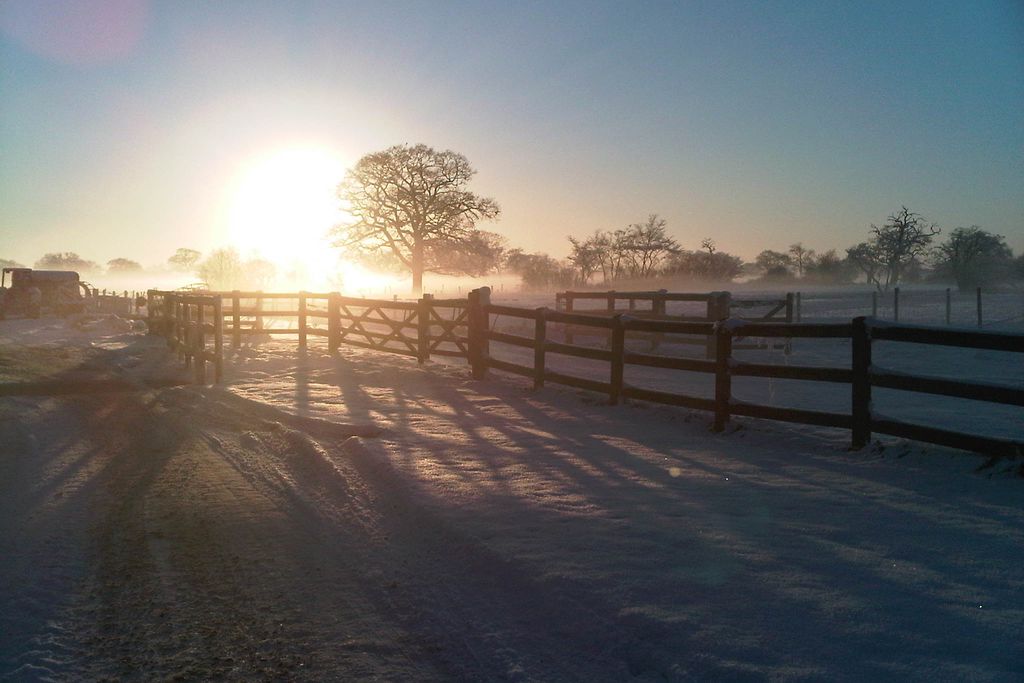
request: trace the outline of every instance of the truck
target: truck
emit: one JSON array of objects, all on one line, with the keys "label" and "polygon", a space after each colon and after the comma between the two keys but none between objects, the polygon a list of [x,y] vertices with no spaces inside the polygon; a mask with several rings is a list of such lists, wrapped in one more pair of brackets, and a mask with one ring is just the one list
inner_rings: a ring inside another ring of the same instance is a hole
[{"label": "truck", "polygon": [[[88,294],[87,286],[81,281],[76,271],[37,270],[29,268],[3,268],[0,277],[0,319],[13,314],[37,319],[44,312],[61,316],[83,312],[85,308],[84,290]],[[8,275],[11,281],[8,287]]]}]

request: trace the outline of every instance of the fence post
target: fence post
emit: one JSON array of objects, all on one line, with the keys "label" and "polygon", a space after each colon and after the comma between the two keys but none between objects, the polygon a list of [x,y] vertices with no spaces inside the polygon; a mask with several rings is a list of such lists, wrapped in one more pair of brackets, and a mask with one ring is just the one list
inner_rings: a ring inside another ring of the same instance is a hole
[{"label": "fence post", "polygon": [[206,333],[205,320],[205,311],[206,305],[201,302],[197,306],[197,320],[195,340],[196,375],[197,383],[202,384],[206,384],[206,363],[205,340]]},{"label": "fence post", "polygon": [[214,317],[214,379],[215,383],[221,383],[223,375],[223,301],[221,296],[217,294],[214,299],[213,307]]},{"label": "fence post", "polygon": [[615,310],[615,290],[610,290],[607,294],[607,311],[611,312]]},{"label": "fence post", "polygon": [[[565,306],[564,311],[571,314],[574,310],[574,299],[571,292],[565,292]],[[570,345],[574,343],[573,327],[571,323],[565,323],[565,342]]]},{"label": "fence post", "polygon": [[148,289],[146,295],[147,321],[147,333],[150,335],[156,334],[154,327],[154,306],[153,308],[154,293],[154,289]]},{"label": "fence post", "polygon": [[[262,330],[264,329],[262,313],[262,296],[257,296],[255,300],[255,306],[254,329],[258,330]],[[262,295],[262,289],[257,293]]]},{"label": "fence post", "polygon": [[195,361],[194,352],[195,335],[194,324],[196,314],[188,303],[183,301],[178,304],[181,308],[183,317],[183,342],[182,347],[185,354],[185,363],[187,368],[194,370],[194,365]]},{"label": "fence post", "polygon": [[852,431],[851,448],[855,450],[862,448],[869,443],[871,436],[871,413],[870,409],[871,395],[870,370],[871,362],[871,349],[870,330],[866,320],[863,316],[852,319]]},{"label": "fence post", "polygon": [[715,342],[715,411],[713,431],[719,432],[723,431],[730,418],[731,384],[731,378],[729,367],[732,349],[732,333],[727,320],[719,320],[715,325],[713,337]]},{"label": "fence post", "polygon": [[154,332],[162,336],[165,340],[169,340],[170,335],[169,318],[167,315],[167,293],[156,290],[149,290],[147,293],[147,314],[151,316]]},{"label": "fence post", "polygon": [[179,358],[185,361],[186,368],[192,367],[188,352],[188,342],[189,338],[187,325],[189,312],[180,298],[176,297],[174,302],[176,326],[175,327],[175,344]]},{"label": "fence post", "polygon": [[[667,289],[662,289],[656,292],[652,300],[652,312],[656,318],[662,318],[667,316],[667,308],[666,301]],[[653,333],[651,340],[651,350],[656,350],[660,345],[664,338],[664,333]]]},{"label": "fence post", "polygon": [[611,340],[611,360],[609,405],[617,405],[620,401],[623,387],[625,341],[625,330],[621,313],[613,316],[613,324]]},{"label": "fence post", "polygon": [[[793,293],[786,293],[786,322],[790,323],[794,322],[794,309],[795,311],[795,322],[802,322],[802,312],[801,293],[796,291],[795,297]],[[792,352],[792,337],[786,337],[783,348],[784,355],[789,356]],[[770,339],[767,345],[769,349],[773,348],[774,344]]]},{"label": "fence post", "polygon": [[[711,292],[707,294],[706,309],[706,321],[714,323],[717,317],[717,292]],[[709,335],[706,341],[706,359],[713,359],[715,344],[714,335]]]},{"label": "fence post", "polygon": [[240,316],[240,296],[238,290],[232,290],[232,346],[237,349],[240,348],[241,339]]},{"label": "fence post", "polygon": [[307,293],[301,290],[298,294],[298,341],[300,350],[306,350],[307,346]]},{"label": "fence post", "polygon": [[976,298],[977,320],[977,325],[980,329],[983,325],[982,302],[982,289],[979,285],[976,290]]},{"label": "fence post", "polygon": [[166,291],[163,295],[160,305],[162,317],[158,325],[161,336],[163,336],[169,348],[173,349],[176,330],[175,326],[176,322],[173,314],[174,310],[171,302],[172,294]]},{"label": "fence post", "polygon": [[178,333],[176,336],[178,353],[179,359],[183,360],[186,368],[191,368],[191,359],[189,351],[190,335],[188,326],[189,322],[189,310],[180,300],[175,303],[177,312],[178,328]]},{"label": "fence post", "polygon": [[429,357],[430,327],[430,315],[432,304],[433,294],[423,294],[421,299],[417,303],[417,360],[419,364],[425,363]]},{"label": "fence post", "polygon": [[877,317],[878,313],[878,298],[877,291],[872,291],[872,296],[871,317]]},{"label": "fence post", "polygon": [[[731,301],[731,295],[728,291],[710,292],[708,303],[708,314],[709,322],[717,322],[728,319],[730,315]],[[706,359],[716,359],[716,340],[715,335],[709,335],[707,340],[706,353]]]},{"label": "fence post", "polygon": [[894,287],[893,311],[894,321],[899,322],[900,287]]},{"label": "fence post", "polygon": [[945,290],[945,321],[946,325],[951,325],[951,289],[947,287]]},{"label": "fence post", "polygon": [[544,384],[546,365],[546,317],[547,309],[543,307],[536,309],[534,341],[534,390],[543,388]]},{"label": "fence post", "polygon": [[191,357],[189,351],[189,347],[190,335],[189,326],[191,319],[191,312],[185,302],[179,297],[176,301],[176,312],[178,324],[177,345],[179,352],[179,357],[184,357],[187,368],[191,368]]},{"label": "fence post", "polygon": [[665,289],[660,289],[655,294],[652,303],[652,311],[657,316],[667,316],[667,308],[666,297],[669,291]]},{"label": "fence post", "polygon": [[328,345],[329,353],[335,353],[338,349],[340,345],[340,292],[331,292],[328,297]]},{"label": "fence post", "polygon": [[485,378],[487,369],[488,345],[486,334],[489,328],[489,314],[485,311],[490,302],[490,290],[487,286],[469,292],[468,298],[469,318],[468,336],[469,340],[469,356],[472,372],[472,377],[479,380]]},{"label": "fence post", "polygon": [[178,313],[177,304],[175,300],[175,295],[168,293],[164,295],[162,306],[163,310],[163,315],[162,332],[170,348],[176,349],[176,343],[179,338],[178,332]]}]

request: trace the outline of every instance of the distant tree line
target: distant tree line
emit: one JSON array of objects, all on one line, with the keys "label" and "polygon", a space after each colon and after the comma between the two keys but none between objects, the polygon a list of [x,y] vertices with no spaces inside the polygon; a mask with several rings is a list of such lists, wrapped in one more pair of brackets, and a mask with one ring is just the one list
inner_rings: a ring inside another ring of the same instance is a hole
[{"label": "distant tree line", "polygon": [[[270,261],[257,257],[243,259],[234,248],[216,249],[204,259],[201,252],[188,248],[179,248],[167,261],[167,268],[183,274],[191,274],[214,289],[250,288],[259,289],[269,287],[277,273],[276,266]],[[47,270],[72,270],[86,276],[107,275],[141,275],[147,271],[139,262],[126,258],[117,258],[107,261],[105,267],[94,261],[85,259],[73,252],[55,252],[46,254],[34,263],[33,268]],[[26,267],[21,263],[7,259],[0,259],[0,267],[7,268]]]},{"label": "distant tree line", "polygon": [[[536,272],[553,273],[571,265],[571,270],[556,278],[561,284],[610,286],[622,281],[657,278],[676,278],[699,282],[730,282],[743,275],[762,282],[779,284],[799,281],[816,284],[844,284],[862,280],[884,292],[903,282],[954,282],[961,290],[1024,278],[1024,254],[1015,259],[1003,236],[990,233],[977,226],[955,228],[942,243],[932,246],[941,229],[903,206],[880,226],[870,225],[868,239],[846,249],[842,256],[833,248],[820,253],[798,241],[784,251],[762,250],[752,263],[743,263],[740,258],[717,250],[713,239],[704,237],[698,250],[683,249],[667,232],[666,221],[652,213],[645,222],[614,231],[597,231],[587,238],[569,237],[570,253],[564,264],[551,259],[544,269],[534,268],[523,276],[526,285],[545,286],[551,278],[537,277]],[[534,258],[535,266],[544,259]]]},{"label": "distant tree line", "polygon": [[[933,244],[940,232],[939,227],[903,206],[880,226],[870,225],[867,239],[846,249],[843,255],[833,248],[820,253],[798,241],[783,251],[765,249],[750,263],[718,249],[714,237],[704,237],[695,248],[687,248],[668,232],[667,220],[652,212],[647,219],[619,229],[597,230],[585,237],[568,236],[569,254],[563,259],[510,247],[503,236],[477,228],[478,221],[497,219],[501,211],[495,201],[469,191],[468,184],[476,172],[464,156],[450,150],[440,151],[421,145],[399,145],[362,157],[336,190],[353,221],[334,227],[329,233],[344,258],[381,270],[410,273],[414,292],[421,292],[424,273],[479,276],[499,272],[517,274],[527,288],[544,289],[596,286],[628,286],[656,279],[704,284],[732,282],[741,276],[766,283],[844,284],[861,280],[885,291],[901,283],[929,279],[956,283],[960,289],[1024,278],[1024,255],[1015,259],[1004,238],[976,226],[955,228],[941,244]],[[182,273],[192,273],[213,289],[266,288],[277,276],[274,264],[262,258],[243,259],[234,248],[217,249],[205,256],[191,248],[179,248],[168,260],[168,267]],[[34,267],[99,273],[104,268],[71,252],[46,253]],[[143,268],[131,259],[116,258],[106,263],[106,273],[138,274]]]},{"label": "distant tree line", "polygon": [[[961,290],[1024,279],[1024,255],[1014,256],[1004,237],[975,226],[954,228],[941,243],[933,245],[940,228],[903,206],[880,226],[870,225],[868,239],[846,249],[842,256],[834,249],[818,252],[797,241],[785,251],[762,250],[751,263],[717,249],[714,239],[704,238],[697,249],[685,249],[667,231],[667,221],[653,213],[645,221],[612,231],[596,231],[586,238],[569,237],[569,256],[562,259],[509,247],[504,236],[475,228],[461,239],[435,242],[429,249],[429,271],[445,274],[480,276],[492,273],[518,274],[526,288],[544,290],[592,286],[608,286],[657,278],[705,283],[729,283],[742,276],[758,282],[777,285],[796,283],[835,285],[863,281],[885,291],[903,282],[952,282]],[[261,257],[243,259],[234,248],[217,249],[205,256],[191,248],[180,248],[166,260],[169,269],[194,275],[213,289],[267,288],[277,276],[277,266]],[[48,253],[34,263],[35,268],[101,273],[105,268],[72,252]],[[362,263],[380,270],[403,271],[405,263],[381,250],[363,252]],[[140,263],[123,257],[106,262],[107,274],[135,274],[145,272]],[[0,267],[25,267],[16,261],[0,258]]]}]

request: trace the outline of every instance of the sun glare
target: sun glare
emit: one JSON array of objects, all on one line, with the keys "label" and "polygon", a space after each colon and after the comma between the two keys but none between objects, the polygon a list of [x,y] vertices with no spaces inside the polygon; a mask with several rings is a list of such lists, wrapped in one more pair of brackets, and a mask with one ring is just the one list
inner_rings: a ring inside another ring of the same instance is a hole
[{"label": "sun glare", "polygon": [[323,148],[297,147],[283,149],[251,161],[240,171],[231,187],[228,221],[229,242],[246,257],[257,256],[274,262],[281,274],[291,274],[293,279],[306,286],[327,286],[338,273],[336,252],[329,246],[326,234],[331,227],[345,219],[335,192],[344,175],[346,164]]}]

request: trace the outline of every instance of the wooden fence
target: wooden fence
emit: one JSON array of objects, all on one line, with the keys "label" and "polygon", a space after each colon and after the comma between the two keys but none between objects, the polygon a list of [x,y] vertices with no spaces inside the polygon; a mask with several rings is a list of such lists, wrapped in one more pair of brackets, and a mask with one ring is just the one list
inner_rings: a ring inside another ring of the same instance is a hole
[{"label": "wooden fence", "polygon": [[84,283],[87,294],[84,298],[85,310],[90,312],[103,314],[108,313],[129,317],[134,317],[140,315],[140,306],[145,300],[138,291],[99,289]]},{"label": "wooden fence", "polygon": [[[337,293],[306,293],[223,292],[206,294],[149,291],[148,308],[150,330],[163,334],[188,365],[195,365],[196,381],[206,382],[205,362],[214,362],[216,382],[222,378],[224,336],[237,346],[247,334],[297,335],[300,348],[306,347],[308,337],[324,337],[331,352],[343,344],[410,356],[422,363],[432,355],[467,357],[474,377],[482,380],[490,368],[525,376],[538,388],[549,381],[605,394],[612,405],[629,398],[713,412],[715,430],[722,430],[733,415],[849,429],[854,449],[865,446],[874,432],[1007,457],[1024,456],[1024,441],[980,436],[893,420],[871,412],[871,392],[874,387],[1024,406],[1024,390],[1009,386],[913,375],[872,366],[872,341],[885,340],[1024,353],[1024,335],[956,330],[938,327],[900,324],[862,317],[839,323],[762,322],[731,318],[716,321],[664,319],[617,312],[610,315],[493,305],[488,287],[472,291],[467,299],[439,300],[427,295],[414,303],[344,297]],[[745,376],[849,384],[852,402],[850,414],[763,405],[736,400],[732,395],[732,378]],[[734,358],[735,340],[753,337],[772,339],[833,338],[852,340],[850,367],[816,367],[753,363]],[[624,370],[630,365],[713,374],[713,399],[631,386],[624,381]],[[682,358],[626,350],[626,333],[699,336],[712,340],[713,358]],[[545,365],[549,352],[608,363],[606,381],[551,371]],[[533,364],[521,365],[491,356],[490,341],[532,349]],[[606,349],[574,344],[566,331],[583,327],[603,332],[611,340]],[[492,315],[533,322],[532,337],[492,329]],[[295,319],[296,327],[279,328],[264,323]]]},{"label": "wooden fence", "polygon": [[[669,292],[665,290],[620,292],[612,290],[605,292],[587,292],[569,291],[556,293],[556,311],[609,317],[626,312],[632,318],[666,320],[685,322],[714,322],[732,317],[763,322],[793,322],[795,311],[794,296],[791,292],[780,298],[766,299],[734,299],[730,292],[687,293]],[[631,338],[647,338],[653,351],[664,341],[704,346],[706,358],[711,359],[715,357],[714,339],[708,336],[675,334],[668,338],[660,332],[646,333],[632,331]],[[565,329],[566,342],[572,345],[576,336],[589,335],[604,336],[611,344],[609,331],[583,325],[567,325]],[[700,315],[686,315],[668,312],[668,303],[685,302],[703,304],[704,312]],[[603,307],[577,308],[576,301],[600,301]],[[781,344],[772,344],[769,348],[778,348],[790,353],[788,340]],[[749,342],[735,348],[759,348],[765,345]],[[618,306],[618,302],[626,302],[629,308],[623,309]]]},{"label": "wooden fence", "polygon": [[[206,384],[206,362],[212,362],[214,366],[214,382],[220,382],[223,375],[223,327],[222,304],[220,297],[169,292],[164,292],[159,298],[159,304],[166,313],[160,325],[169,347],[177,352],[187,368],[194,366],[196,383]],[[206,343],[212,339],[212,349]]]},{"label": "wooden fence", "polygon": [[[552,382],[607,394],[611,405],[626,397],[714,412],[714,429],[723,430],[732,414],[852,430],[852,448],[862,448],[876,432],[1001,456],[1024,456],[1024,441],[986,437],[888,419],[871,413],[871,387],[880,387],[1024,406],[1024,390],[1007,386],[912,375],[880,369],[871,365],[872,340],[887,340],[1024,353],[1024,335],[986,333],[890,323],[859,316],[850,323],[823,324],[758,322],[730,319],[716,322],[645,319],[622,313],[600,316],[542,308],[528,309],[490,304],[487,288],[470,293],[470,361],[474,378],[483,378],[491,368],[531,378],[536,388]],[[733,399],[731,387],[732,377],[747,376],[848,384],[851,388],[852,409],[850,414],[760,405]],[[740,336],[790,339],[797,338],[850,338],[852,349],[850,368],[808,367],[743,362],[733,357],[733,339]],[[624,370],[627,364],[713,374],[715,379],[714,399],[632,387],[624,382]],[[626,333],[632,331],[666,334],[705,335],[713,340],[716,351],[714,360],[671,357],[630,351],[625,346]],[[608,362],[607,382],[549,371],[545,362],[548,352]],[[602,349],[549,340],[549,323],[597,328],[611,334],[610,348]],[[533,349],[533,364],[522,365],[491,357],[489,341]],[[534,321],[533,337],[490,330],[490,315],[521,318]]]},{"label": "wooden fence", "polygon": [[[976,287],[973,293],[973,312],[977,327],[981,328],[985,326],[983,319],[983,291],[981,287]],[[893,321],[899,322],[901,315],[901,288],[897,286],[892,289],[889,313]],[[944,314],[943,319],[945,325],[953,325],[953,304],[952,289],[948,287],[944,291]],[[870,309],[872,318],[879,318],[880,300],[879,291],[870,291]],[[802,292],[795,292],[795,322],[801,322],[803,315]],[[990,320],[988,324],[1002,322],[998,320]],[[920,294],[916,293],[919,299]]]},{"label": "wooden fence", "polygon": [[[465,299],[436,299],[428,294],[413,302],[346,297],[338,293],[231,291],[206,293],[201,296],[219,301],[219,313],[207,319],[220,327],[220,335],[230,339],[232,347],[239,348],[243,338],[262,335],[296,336],[300,350],[306,348],[310,337],[323,338],[332,353],[343,344],[415,357],[421,364],[433,356],[468,357],[467,312]],[[176,304],[184,294],[150,289],[147,295],[149,330],[168,336],[182,324],[181,316],[185,314]]]},{"label": "wooden fence", "polygon": [[[730,311],[736,309],[746,310],[759,308],[767,310],[759,314],[756,319],[765,322],[792,322],[794,314],[794,296],[791,292],[780,298],[755,300],[751,299],[734,299],[731,293],[727,291],[696,293],[669,292],[665,289],[653,291],[625,291],[590,292],[570,291],[556,293],[556,310],[569,313],[608,314],[628,311],[631,316],[672,318],[683,321],[714,321],[731,317]],[[705,304],[705,314],[700,316],[669,315],[668,308],[669,302],[696,302]],[[580,309],[576,305],[576,301],[597,300],[603,303],[605,307]],[[624,311],[617,304],[624,301],[628,304]],[[637,307],[638,302],[649,304],[643,307]],[[748,316],[735,316],[743,318]]]}]

